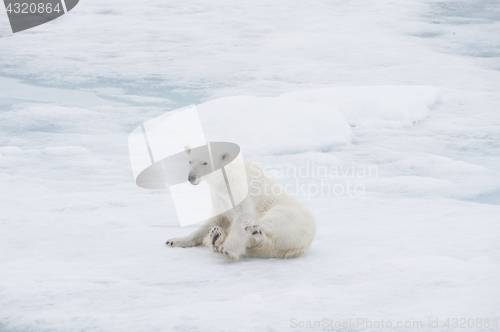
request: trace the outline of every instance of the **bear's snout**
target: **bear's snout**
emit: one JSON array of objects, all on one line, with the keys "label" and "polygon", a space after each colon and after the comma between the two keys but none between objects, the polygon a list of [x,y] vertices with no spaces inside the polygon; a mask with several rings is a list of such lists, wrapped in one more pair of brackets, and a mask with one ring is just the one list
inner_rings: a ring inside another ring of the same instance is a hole
[{"label": "bear's snout", "polygon": [[189,174],[188,179],[189,182],[193,184],[196,180],[196,176],[192,174]]}]

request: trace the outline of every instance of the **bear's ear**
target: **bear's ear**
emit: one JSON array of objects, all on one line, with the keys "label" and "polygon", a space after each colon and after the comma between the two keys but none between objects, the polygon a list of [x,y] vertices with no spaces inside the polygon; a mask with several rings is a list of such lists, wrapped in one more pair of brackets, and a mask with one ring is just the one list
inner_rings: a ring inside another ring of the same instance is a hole
[{"label": "bear's ear", "polygon": [[184,148],[185,152],[188,154],[190,154],[191,150],[191,147],[189,145],[185,145]]}]

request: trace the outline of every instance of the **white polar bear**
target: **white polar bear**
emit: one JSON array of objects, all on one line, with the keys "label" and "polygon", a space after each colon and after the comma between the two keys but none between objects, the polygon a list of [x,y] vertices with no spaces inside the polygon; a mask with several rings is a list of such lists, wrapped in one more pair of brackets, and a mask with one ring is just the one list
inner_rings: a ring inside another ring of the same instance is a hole
[{"label": "white polar bear", "polygon": [[[315,235],[316,224],[312,215],[296,198],[291,195],[277,182],[266,176],[262,168],[257,164],[244,159],[247,185],[243,187],[248,191],[247,197],[234,208],[207,221],[198,229],[189,235],[166,240],[166,246],[183,247],[191,247],[203,244],[211,249],[217,254],[235,262],[242,256],[272,258],[287,258],[298,257],[309,249]],[[226,182],[219,177],[211,176],[213,174],[209,155],[197,149],[186,148],[190,167],[188,180],[191,184],[196,185],[205,180],[210,187],[211,193],[212,205],[217,204],[222,196],[227,194]],[[229,151],[217,151],[212,148],[212,156],[214,164],[220,163],[227,168],[232,164],[227,165],[232,158]],[[225,171],[231,184],[236,183],[243,178],[236,172]],[[237,186],[231,185],[232,190]]]}]

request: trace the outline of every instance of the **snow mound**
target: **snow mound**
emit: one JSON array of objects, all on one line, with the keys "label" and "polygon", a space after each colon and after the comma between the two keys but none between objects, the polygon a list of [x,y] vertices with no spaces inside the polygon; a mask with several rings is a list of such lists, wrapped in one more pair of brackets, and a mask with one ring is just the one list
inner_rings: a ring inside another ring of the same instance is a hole
[{"label": "snow mound", "polygon": [[24,152],[21,148],[14,146],[2,146],[4,147],[0,147],[0,155],[8,156],[15,155],[20,155],[24,154]]},{"label": "snow mound", "polygon": [[419,176],[395,176],[397,177],[383,178],[372,178],[364,179],[359,182],[363,184],[367,192],[368,191],[387,193],[396,193],[408,196],[428,196],[451,195],[457,191],[457,185],[454,183],[448,180]]},{"label": "snow mound", "polygon": [[90,154],[90,151],[87,149],[82,147],[68,146],[63,146],[61,147],[49,147],[42,150],[42,153],[47,155],[56,156],[66,156],[83,155]]},{"label": "snow mound", "polygon": [[280,98],[325,105],[338,109],[345,115],[350,125],[369,127],[394,127],[407,126],[427,118],[430,114],[430,108],[439,101],[441,92],[439,88],[428,86],[354,86],[352,87],[333,87],[287,93],[283,94]]},{"label": "snow mound", "polygon": [[331,107],[324,105],[313,104],[279,98],[262,98],[247,96],[220,98],[196,106],[207,141],[222,141],[233,142],[241,146],[244,156],[261,155],[274,155],[288,153],[297,153],[306,151],[329,150],[333,145],[349,143],[351,139],[352,131],[343,114]]}]

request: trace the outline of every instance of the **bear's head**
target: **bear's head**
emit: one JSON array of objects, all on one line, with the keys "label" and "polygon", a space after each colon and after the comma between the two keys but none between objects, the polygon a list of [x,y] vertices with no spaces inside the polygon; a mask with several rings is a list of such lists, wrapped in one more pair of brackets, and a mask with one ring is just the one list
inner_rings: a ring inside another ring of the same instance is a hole
[{"label": "bear's head", "polygon": [[185,151],[188,155],[189,170],[188,177],[188,181],[193,185],[198,185],[202,180],[207,179],[209,174],[223,166],[227,165],[231,160],[229,152],[225,151],[219,146],[213,143],[210,144],[211,151],[209,151],[208,145],[192,148],[188,146],[185,146]]}]

